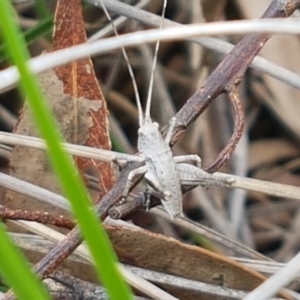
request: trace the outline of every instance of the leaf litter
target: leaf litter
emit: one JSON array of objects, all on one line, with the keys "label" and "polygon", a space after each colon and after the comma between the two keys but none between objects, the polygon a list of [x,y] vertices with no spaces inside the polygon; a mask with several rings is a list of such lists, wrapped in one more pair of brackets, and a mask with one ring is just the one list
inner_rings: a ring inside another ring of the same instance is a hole
[{"label": "leaf litter", "polygon": [[[240,86],[246,117],[246,133],[247,139],[243,151],[247,152],[246,175],[253,178],[296,185],[299,180],[298,159],[299,143],[297,126],[297,91],[251,69],[245,76],[245,83]],[[192,274],[191,267],[196,266],[204,272],[208,272],[215,280],[215,285],[223,285],[226,278],[230,278],[231,260],[225,257],[234,251],[209,242],[179,226],[172,225],[173,235],[183,243],[178,243],[162,236],[166,232],[157,220],[161,217],[140,211],[125,217],[138,226],[161,234],[157,235],[141,230],[125,234],[122,227],[109,229],[112,235],[119,235],[115,242],[124,242],[126,246],[114,246],[120,250],[119,258],[134,265],[139,265],[137,253],[146,254],[146,268],[153,264],[155,270],[173,273],[166,269],[158,270],[164,261],[170,260],[179,269],[184,268],[177,275],[187,278]],[[234,237],[229,230],[226,235],[241,242],[247,242],[267,257],[285,262],[298,252],[299,246],[295,241],[299,240],[296,224],[298,220],[298,205],[293,200],[272,197],[250,192],[244,196],[244,209],[240,224],[234,224],[239,227],[231,230],[237,234]],[[205,49],[194,66],[189,55],[191,45],[183,42],[163,44],[159,56],[159,68],[172,102],[166,105],[178,110],[191,93],[195,90],[201,79],[199,70],[204,68],[209,74],[222,58],[218,55]],[[218,100],[208,110],[198,123],[190,128],[181,142],[177,143],[174,149],[174,154],[195,153],[195,146],[205,165],[220,151],[230,136],[231,116],[227,106]],[[134,98],[130,80],[127,74],[125,63],[115,58],[119,53],[109,53],[94,60],[95,70],[103,84],[110,111],[124,131],[126,138],[132,142],[132,147],[136,146],[137,121],[135,117],[119,108],[114,102],[113,93],[118,93],[125,105],[130,105]],[[193,220],[208,226],[214,226],[214,218],[221,219],[230,229],[229,209],[233,202],[230,201],[231,191],[217,188],[211,188],[203,191],[211,202],[210,208],[200,205],[197,192],[186,194],[184,204],[185,213]],[[216,1],[215,15],[207,9],[209,1],[204,1],[199,8],[199,15],[211,20],[247,18],[260,16],[264,10],[245,1],[237,5]],[[278,64],[300,73],[297,58],[298,36],[282,36],[281,45],[289,45],[288,51],[275,44],[268,50],[268,46],[275,38],[271,39],[261,52],[267,58],[273,61],[276,54]],[[189,263],[187,250],[183,251],[185,243],[206,246],[221,254],[223,265],[219,262],[220,257],[211,253],[210,258],[216,266],[222,267],[222,272],[213,270],[201,262],[206,252],[196,248],[199,254],[194,261]],[[146,93],[148,78],[144,69],[142,48],[138,51],[132,49],[128,51],[138,79],[138,83],[141,93]],[[191,19],[188,8],[177,2],[169,3],[169,18],[181,23],[200,21]],[[46,165],[39,169],[41,173],[33,177],[32,181],[21,176],[28,173],[28,169],[21,170],[17,177],[59,193],[58,188],[47,185],[50,181],[44,172],[50,168]],[[67,131],[70,137],[76,136],[77,140],[71,140],[64,134],[66,140],[73,143],[85,144],[87,135],[82,127],[74,133],[75,127],[70,126]],[[104,107],[102,102],[87,104],[85,96],[73,95],[76,99],[76,110],[81,111],[79,102],[85,103],[82,107],[84,116],[88,105],[94,111]],[[232,274],[244,279],[246,286],[244,290],[252,290],[251,280],[258,280],[261,276],[255,275],[246,281],[249,271],[240,266]],[[159,97],[155,97],[158,102],[153,105],[153,116],[162,126],[168,121],[160,110]],[[29,163],[27,159],[22,161],[15,147],[11,155],[19,168],[23,165],[38,166],[36,161]],[[94,22],[95,8],[91,7],[85,11],[88,25]],[[234,174],[234,162],[228,162],[222,170]],[[159,14],[160,4],[154,1],[148,9]],[[51,208],[42,203],[37,209],[55,213]],[[62,107],[68,111],[74,111],[74,105],[66,99],[67,106]],[[133,30],[138,25],[129,23],[121,31]],[[92,121],[88,118],[82,118],[87,131]],[[190,296],[179,296],[182,291],[174,291],[174,295],[182,299],[189,299]],[[57,74],[51,71],[46,76],[57,81]],[[30,206],[19,204],[14,207],[28,210]],[[37,159],[37,155],[30,154],[31,149],[27,149],[29,158]],[[43,177],[47,184],[39,184],[37,180]],[[237,280],[229,287],[238,289]],[[200,299],[213,299],[203,293]],[[19,101],[15,96],[14,102],[16,107],[20,106]],[[179,250],[184,252],[182,258],[176,254]],[[118,67],[117,76],[110,73]],[[62,115],[62,121],[68,123],[66,116]],[[190,143],[189,136],[197,138]],[[274,211],[274,215],[271,219],[269,211]],[[280,213],[275,213],[281,203]],[[122,144],[113,146],[122,148]],[[205,280],[191,277],[206,282]],[[232,38],[226,39],[232,42]]]}]

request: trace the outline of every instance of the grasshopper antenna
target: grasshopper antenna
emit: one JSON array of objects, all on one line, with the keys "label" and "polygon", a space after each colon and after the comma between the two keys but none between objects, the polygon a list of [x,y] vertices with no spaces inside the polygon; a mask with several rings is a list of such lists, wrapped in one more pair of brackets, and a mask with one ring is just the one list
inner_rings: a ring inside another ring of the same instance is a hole
[{"label": "grasshopper antenna", "polygon": [[[152,98],[153,86],[154,78],[154,74],[157,62],[157,57],[160,44],[160,40],[158,39],[156,43],[155,49],[153,62],[151,71],[151,75],[150,79],[148,92],[146,105],[145,116],[145,121],[151,121],[150,112]],[[163,25],[163,22],[167,5],[167,0],[164,0],[163,5],[162,13],[161,16],[161,20],[160,24],[159,29],[162,29]]]},{"label": "grasshopper antenna", "polygon": [[[144,122],[143,112],[140,98],[136,81],[133,70],[130,63],[127,53],[124,47],[121,47],[122,53],[126,62],[130,76],[131,77],[135,95],[138,110],[139,118],[139,124],[140,128],[143,124]],[[111,24],[114,32],[117,37],[119,36],[115,25],[103,2],[101,0],[101,5],[104,12],[107,18]]]}]

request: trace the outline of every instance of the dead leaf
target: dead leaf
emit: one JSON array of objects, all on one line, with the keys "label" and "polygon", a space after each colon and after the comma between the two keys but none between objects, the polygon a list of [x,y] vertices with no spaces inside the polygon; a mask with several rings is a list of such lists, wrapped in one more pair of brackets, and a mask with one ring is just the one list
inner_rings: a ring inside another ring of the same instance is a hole
[{"label": "dead leaf", "polygon": [[[263,282],[266,278],[259,273],[251,269],[224,256],[209,251],[199,247],[185,244],[172,238],[140,229],[111,226],[106,226],[107,231],[120,260],[124,262],[135,266],[186,278],[212,284],[246,291],[250,291]],[[200,295],[190,291],[165,287],[167,291],[171,293],[180,299],[199,299],[203,300],[220,299],[224,298],[210,295]],[[285,295],[280,295],[286,299],[290,298]]]},{"label": "dead leaf", "polygon": [[[82,97],[91,101],[90,105],[99,106],[97,109],[87,109],[83,117],[90,117],[91,123],[88,128],[88,132],[84,145],[110,150],[111,146],[108,131],[108,112],[105,100],[94,72],[94,68],[90,58],[86,58],[71,63],[61,67],[56,68],[55,72],[59,79],[63,83],[64,89],[64,93],[72,96],[75,104],[72,113],[76,114],[81,113],[80,108],[76,106],[77,99]],[[55,15],[55,24],[53,40],[53,51],[73,46],[78,44],[85,43],[87,39],[84,24],[82,8],[80,0],[59,0],[57,4]],[[114,179],[112,165],[109,163],[80,158],[76,158],[77,164],[81,172],[92,167],[96,166],[100,173],[99,183],[102,191],[100,198],[111,188]],[[79,135],[82,130],[81,123],[74,122],[74,136]]]},{"label": "dead leaf", "polygon": [[[67,142],[110,150],[110,140],[108,134],[108,114],[106,103],[96,78],[91,60],[87,58],[46,72],[38,76],[40,85],[59,126],[63,137]],[[44,152],[24,147],[15,147],[12,153],[10,164],[10,171],[11,175],[60,194],[60,189]],[[79,0],[61,0],[57,2],[53,43],[53,50],[59,49],[86,42],[81,4]],[[95,200],[101,198],[112,186],[114,180],[112,164],[76,157],[75,162],[81,172],[88,172],[99,176],[100,194],[93,195]],[[13,209],[25,209],[29,211],[46,211],[55,215],[65,213],[59,209],[9,191],[3,204]],[[14,132],[25,135],[38,136],[38,132],[26,105],[25,105],[20,115]]]},{"label": "dead leaf", "polygon": [[[231,259],[196,246],[188,245],[176,240],[138,228],[107,225],[105,227],[109,235],[120,260],[126,264],[193,280],[230,288],[248,291],[253,289],[264,281],[265,277],[259,273]],[[63,264],[59,269],[81,279],[96,283],[97,279],[93,270],[89,264],[81,259],[76,254],[72,254]],[[14,240],[29,256],[33,262],[38,262],[52,247],[52,242],[46,241],[42,243],[43,238],[31,239],[25,239],[21,236],[14,236]],[[201,294],[187,290],[168,286],[163,286],[167,291],[182,300],[188,299],[211,300],[211,299],[220,300],[224,298],[206,294]],[[283,293],[279,295],[285,299],[291,299]]]}]

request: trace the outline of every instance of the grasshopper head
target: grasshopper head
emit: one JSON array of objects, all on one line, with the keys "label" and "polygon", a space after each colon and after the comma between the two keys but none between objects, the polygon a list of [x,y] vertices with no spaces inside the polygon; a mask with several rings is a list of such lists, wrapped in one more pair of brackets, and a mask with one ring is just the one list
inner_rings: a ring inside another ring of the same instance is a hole
[{"label": "grasshopper head", "polygon": [[146,122],[139,128],[138,133],[138,149],[146,156],[155,154],[157,150],[164,142],[160,132],[158,123],[154,122],[154,123],[150,122]]},{"label": "grasshopper head", "polygon": [[157,122],[153,122],[150,120],[145,120],[143,125],[139,128],[138,133],[139,136],[142,137],[146,137],[152,135],[157,135],[158,132],[159,134],[159,124]]}]

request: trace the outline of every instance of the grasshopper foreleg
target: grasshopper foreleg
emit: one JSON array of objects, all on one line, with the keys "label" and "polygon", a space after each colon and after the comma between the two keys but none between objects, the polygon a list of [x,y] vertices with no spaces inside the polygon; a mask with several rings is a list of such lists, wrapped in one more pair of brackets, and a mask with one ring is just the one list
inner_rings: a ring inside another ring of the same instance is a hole
[{"label": "grasshopper foreleg", "polygon": [[133,182],[133,180],[136,176],[141,175],[147,172],[148,167],[146,166],[148,165],[145,165],[133,170],[129,173],[128,178],[123,192],[123,196],[125,199],[128,195]]}]

